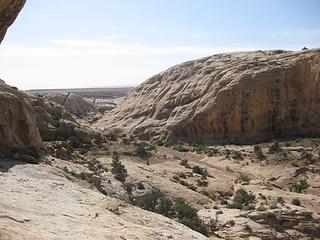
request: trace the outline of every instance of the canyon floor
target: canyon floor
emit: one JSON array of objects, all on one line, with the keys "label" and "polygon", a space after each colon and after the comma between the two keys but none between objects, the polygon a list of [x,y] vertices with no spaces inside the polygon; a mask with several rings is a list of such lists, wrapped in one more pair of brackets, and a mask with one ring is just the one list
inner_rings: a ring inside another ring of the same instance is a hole
[{"label": "canyon floor", "polygon": [[[320,213],[320,139],[300,139],[276,141],[254,145],[218,145],[186,144],[174,142],[151,142],[141,141],[118,130],[109,132],[95,132],[90,144],[83,144],[72,139],[45,142],[47,151],[43,156],[40,164],[29,164],[16,160],[4,158],[0,160],[0,239],[168,239],[320,239],[319,221]],[[91,128],[95,115],[76,120],[84,126]],[[115,167],[115,163],[121,166],[119,172]]]}]

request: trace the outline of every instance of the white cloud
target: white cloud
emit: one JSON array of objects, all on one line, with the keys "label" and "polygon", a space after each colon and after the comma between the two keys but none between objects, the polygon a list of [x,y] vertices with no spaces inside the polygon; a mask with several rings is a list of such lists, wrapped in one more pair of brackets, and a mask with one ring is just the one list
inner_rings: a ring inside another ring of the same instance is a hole
[{"label": "white cloud", "polygon": [[253,48],[227,47],[217,48],[190,46],[155,46],[151,45],[118,43],[109,40],[56,39],[58,40],[52,40],[45,46],[37,46],[10,44],[9,43],[3,44],[0,48],[0,64],[1,68],[0,77],[9,83],[23,89],[38,88],[90,87],[102,86],[136,85],[142,82],[151,76],[175,64],[192,59],[217,53],[244,50],[253,50]]}]

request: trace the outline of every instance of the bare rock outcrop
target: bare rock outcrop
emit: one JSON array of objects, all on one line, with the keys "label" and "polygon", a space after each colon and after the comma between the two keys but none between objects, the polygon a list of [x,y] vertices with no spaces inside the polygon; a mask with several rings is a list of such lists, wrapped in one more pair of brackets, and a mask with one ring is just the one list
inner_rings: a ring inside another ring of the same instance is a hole
[{"label": "bare rock outcrop", "polygon": [[41,136],[44,141],[52,141],[56,140],[67,139],[71,137],[75,137],[82,142],[86,143],[90,143],[93,133],[90,129],[78,123],[77,119],[63,106],[51,100],[51,98],[44,97],[32,95],[30,94],[28,97],[32,105],[35,110],[35,114],[37,125],[40,131]]},{"label": "bare rock outcrop", "polygon": [[93,105],[83,99],[83,98],[76,94],[72,93],[53,93],[45,95],[45,99],[46,99],[51,102],[54,102],[64,107],[69,112],[76,115],[83,115],[89,112],[95,112],[96,110]]},{"label": "bare rock outcrop", "polygon": [[26,1],[27,0],[1,0],[0,3],[0,44],[3,39],[9,27],[14,21],[23,7]]},{"label": "bare rock outcrop", "polygon": [[277,137],[300,136],[312,136],[320,134],[319,120],[320,100],[320,49],[314,49],[299,52],[271,51],[260,51],[219,54],[175,66],[151,78],[131,92],[117,108],[106,115],[97,125],[98,129],[120,128],[145,139],[159,138],[195,142],[228,142],[241,143],[261,141]]},{"label": "bare rock outcrop", "polygon": [[36,123],[34,110],[31,105],[26,99],[27,99],[24,93],[20,92],[16,88],[9,86],[2,82],[0,82],[0,107],[1,111],[0,118],[0,151],[6,155],[17,153],[24,153],[33,155],[37,155],[39,149],[43,148],[42,140],[38,129]]}]

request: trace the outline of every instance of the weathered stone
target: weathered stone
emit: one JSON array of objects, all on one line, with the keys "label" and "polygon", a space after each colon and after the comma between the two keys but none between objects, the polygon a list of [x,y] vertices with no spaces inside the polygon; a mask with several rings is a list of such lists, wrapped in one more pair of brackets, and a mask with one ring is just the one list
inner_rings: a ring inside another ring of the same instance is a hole
[{"label": "weathered stone", "polygon": [[37,156],[39,151],[43,146],[42,140],[38,129],[36,125],[35,117],[33,108],[27,100],[24,94],[16,89],[3,83],[0,83],[0,107],[1,111],[0,118],[0,151],[6,154],[12,154],[16,152],[29,155]]},{"label": "weathered stone", "polygon": [[0,44],[3,39],[9,27],[14,21],[23,7],[26,1],[27,0],[1,0],[0,3]]},{"label": "weathered stone", "polygon": [[316,136],[320,134],[319,120],[320,100],[320,49],[297,52],[273,51],[261,51],[220,54],[181,64],[173,67],[151,78],[131,92],[119,106],[104,117],[97,125],[98,129],[120,128],[145,139],[157,138],[188,141],[193,142],[228,142],[243,143],[260,141],[278,137],[303,136]]}]

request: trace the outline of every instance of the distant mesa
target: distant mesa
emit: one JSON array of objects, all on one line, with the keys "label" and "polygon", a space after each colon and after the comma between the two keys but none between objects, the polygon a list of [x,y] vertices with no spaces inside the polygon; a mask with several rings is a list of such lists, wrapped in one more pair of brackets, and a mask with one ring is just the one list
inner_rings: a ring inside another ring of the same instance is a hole
[{"label": "distant mesa", "polygon": [[154,76],[133,90],[118,107],[106,115],[97,125],[98,129],[105,130],[112,128],[120,128],[143,139],[166,139],[208,143],[249,143],[281,137],[300,136],[318,136],[320,132],[320,93],[320,49],[305,50],[298,52],[290,52],[281,50],[245,52],[219,54],[174,66],[165,71]]}]

